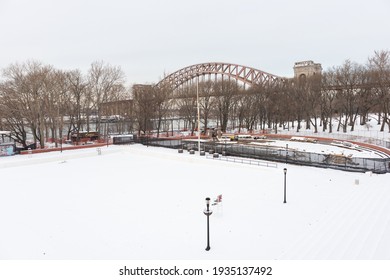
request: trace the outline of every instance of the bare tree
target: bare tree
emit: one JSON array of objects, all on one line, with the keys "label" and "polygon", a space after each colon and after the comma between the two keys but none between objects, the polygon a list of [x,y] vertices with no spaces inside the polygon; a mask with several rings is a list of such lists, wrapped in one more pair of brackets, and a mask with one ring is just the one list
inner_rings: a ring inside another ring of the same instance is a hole
[{"label": "bare tree", "polygon": [[163,119],[166,119],[172,107],[172,102],[171,102],[173,91],[171,87],[167,84],[164,84],[159,87],[153,86],[151,90],[151,92],[153,96],[156,110],[157,126],[157,137],[159,137],[162,123]]},{"label": "bare tree", "polygon": [[254,97],[254,104],[255,110],[253,113],[256,117],[257,115],[257,120],[260,126],[260,129],[265,129],[265,127],[267,120],[267,110],[266,101],[267,97],[266,90],[263,85],[252,85],[252,87],[248,90]]},{"label": "bare tree", "polygon": [[212,115],[212,109],[214,105],[215,101],[213,87],[213,82],[209,80],[202,82],[199,84],[200,90],[199,88],[200,102],[200,109],[204,127],[204,132],[207,133],[209,120]]},{"label": "bare tree", "polygon": [[315,76],[308,77],[306,81],[305,89],[306,93],[306,101],[305,105],[306,105],[305,111],[307,115],[307,120],[312,124],[314,128],[314,132],[317,133],[318,131],[318,121],[320,117],[321,113],[321,75],[313,75]]},{"label": "bare tree", "polygon": [[100,104],[110,101],[116,100],[118,96],[123,95],[125,91],[124,82],[124,73],[120,67],[114,67],[101,61],[92,63],[91,67],[88,74],[88,91],[87,99],[91,106],[86,106],[86,115],[87,127],[89,124],[89,117],[91,113],[90,109],[95,111],[97,116],[96,119],[96,130],[100,133],[100,125],[102,116],[102,112]]},{"label": "bare tree", "polygon": [[369,58],[368,65],[370,72],[372,84],[374,85],[374,90],[381,105],[380,108],[382,115],[382,122],[381,131],[384,131],[385,124],[388,124],[389,130],[390,133],[390,122],[389,118],[390,114],[390,52],[383,50],[381,51],[375,51],[374,55]]},{"label": "bare tree", "polygon": [[360,65],[349,60],[346,60],[342,66],[335,68],[336,76],[336,87],[339,87],[337,98],[337,107],[339,111],[339,124],[338,131],[341,126],[346,133],[348,125],[351,126],[351,131],[353,131],[355,122],[357,117],[360,112],[360,108],[359,103],[357,99],[358,93],[361,89],[362,83],[363,85],[362,79],[364,71],[364,68]]},{"label": "bare tree", "polygon": [[134,112],[136,121],[138,125],[138,134],[143,134],[145,135],[150,133],[153,128],[153,124],[152,122],[155,117],[155,111],[156,111],[153,91],[155,91],[151,85],[135,85],[132,92],[134,103]]},{"label": "bare tree", "polygon": [[250,90],[243,90],[240,94],[235,97],[235,110],[236,114],[235,115],[238,120],[238,125],[239,133],[241,132],[241,128],[245,127],[247,130],[251,131],[254,129],[255,123],[257,119],[257,109],[256,96],[253,90],[249,89]]},{"label": "bare tree", "polygon": [[66,81],[68,84],[68,88],[70,97],[69,97],[71,101],[67,110],[69,118],[69,122],[67,136],[69,140],[71,132],[77,132],[77,140],[79,137],[79,133],[81,129],[83,119],[82,114],[84,107],[89,105],[85,97],[86,93],[87,85],[85,78],[79,70],[74,70],[66,73]]},{"label": "bare tree", "polygon": [[11,137],[17,142],[23,145],[23,147],[27,147],[27,139],[28,123],[25,117],[25,109],[24,102],[21,97],[18,91],[19,84],[12,80],[10,80],[0,84],[0,108],[2,124],[2,128],[11,132]]},{"label": "bare tree", "polygon": [[216,107],[218,114],[219,121],[220,123],[221,131],[226,132],[227,127],[231,112],[234,105],[234,96],[238,95],[239,87],[235,81],[226,80],[222,79],[221,81],[216,82],[214,86],[214,90],[216,97]]},{"label": "bare tree", "polygon": [[[17,100],[17,105],[13,106],[13,110],[20,110],[19,118],[20,117],[24,118],[33,136],[35,144],[37,141],[43,149],[45,143],[45,126],[47,115],[47,110],[45,101],[48,93],[49,75],[53,69],[51,66],[46,66],[39,62],[35,61],[30,61],[23,64],[13,64],[4,70],[3,75],[6,81],[6,92],[12,96],[11,100]],[[17,124],[21,125],[24,121],[19,120]]]},{"label": "bare tree", "polygon": [[307,110],[306,101],[307,103],[306,96],[306,91],[305,87],[306,83],[303,81],[298,81],[294,79],[295,80],[290,80],[288,88],[289,94],[291,98],[290,101],[290,105],[293,109],[294,114],[294,118],[297,122],[297,124],[296,131],[299,132],[301,130],[302,126],[302,122],[306,116],[307,115],[306,110]]},{"label": "bare tree", "polygon": [[189,128],[191,131],[191,135],[194,135],[195,127],[196,129],[197,119],[197,105],[196,86],[194,85],[187,85],[187,86],[179,88],[178,90],[180,98],[176,98],[176,103],[179,109],[179,114],[185,121],[185,129],[189,124]]},{"label": "bare tree", "polygon": [[[48,103],[47,107],[48,109],[48,123],[50,126],[52,137],[55,139],[60,138],[62,143],[64,125],[65,121],[65,117],[70,115],[70,105],[72,100],[69,88],[69,81],[67,78],[67,72],[56,70],[51,73],[50,78],[50,90],[47,101]],[[56,140],[56,146],[58,144]]]},{"label": "bare tree", "polygon": [[322,84],[321,105],[321,112],[322,110],[321,116],[323,124],[323,131],[327,131],[326,130],[329,125],[329,133],[333,133],[333,124],[334,104],[337,94],[337,89],[333,87],[337,82],[336,73],[335,69],[330,69],[327,71],[323,72],[322,77],[322,81],[321,86]]}]

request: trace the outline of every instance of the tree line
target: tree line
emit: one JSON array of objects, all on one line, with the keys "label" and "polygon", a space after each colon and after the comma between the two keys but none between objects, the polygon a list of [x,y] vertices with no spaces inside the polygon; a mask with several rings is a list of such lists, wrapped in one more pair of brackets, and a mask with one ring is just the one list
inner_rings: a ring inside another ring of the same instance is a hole
[{"label": "tree line", "polygon": [[69,138],[72,132],[96,130],[101,134],[103,119],[107,113],[103,104],[120,104],[122,100],[131,100],[132,107],[122,107],[120,115],[126,115],[126,121],[132,124],[129,130],[144,134],[154,131],[158,136],[169,129],[173,129],[173,119],[182,119],[185,127],[193,133],[197,130],[197,101],[199,101],[201,124],[200,130],[205,131],[210,127],[217,127],[224,131],[244,128],[249,131],[291,129],[298,131],[312,128],[316,133],[320,130],[329,132],[354,130],[357,122],[363,125],[367,123],[370,114],[376,114],[381,131],[390,130],[390,51],[376,51],[363,65],[347,59],[342,65],[332,67],[318,75],[289,79],[274,86],[254,85],[247,87],[234,80],[227,77],[212,80],[202,79],[191,81],[173,90],[169,85],[125,86],[125,74],[120,67],[110,65],[103,62],[93,62],[86,75],[77,70],[65,71],[34,61],[21,64],[13,64],[2,70],[0,84],[0,130],[11,131],[14,140],[26,147],[29,135],[44,148],[46,138],[60,139]]},{"label": "tree line", "polygon": [[173,117],[180,117],[185,123],[185,128],[193,133],[197,128],[197,100],[199,99],[201,122],[201,130],[205,131],[209,127],[210,121],[224,132],[231,130],[240,130],[244,128],[249,131],[258,130],[272,130],[277,133],[279,129],[293,129],[298,132],[303,129],[312,129],[316,132],[322,130],[331,133],[336,130],[345,132],[354,130],[356,122],[362,125],[368,124],[369,115],[376,114],[377,123],[381,125],[381,131],[390,130],[390,51],[376,51],[367,61],[364,65],[347,60],[342,65],[332,67],[318,75],[309,76],[287,79],[280,83],[272,86],[262,85],[253,85],[247,88],[228,77],[216,80],[202,80],[189,82],[172,91],[168,86],[158,88],[149,86],[133,92],[133,95],[137,116],[142,115],[143,122],[138,124],[139,132],[146,132],[153,129],[159,134],[161,129],[161,123]]},{"label": "tree line", "polygon": [[79,70],[65,71],[56,69],[50,65],[46,65],[36,61],[29,61],[22,64],[13,64],[2,70],[0,86],[0,130],[10,131],[13,139],[25,147],[31,134],[34,143],[39,143],[41,147],[45,147],[45,138],[61,139],[65,137],[69,139],[72,132],[78,132],[84,129],[90,132],[92,124],[99,132],[102,115],[101,103],[115,100],[120,100],[128,96],[128,90],[124,85],[124,73],[121,69],[102,62],[96,62],[92,63],[88,73],[84,74]]}]

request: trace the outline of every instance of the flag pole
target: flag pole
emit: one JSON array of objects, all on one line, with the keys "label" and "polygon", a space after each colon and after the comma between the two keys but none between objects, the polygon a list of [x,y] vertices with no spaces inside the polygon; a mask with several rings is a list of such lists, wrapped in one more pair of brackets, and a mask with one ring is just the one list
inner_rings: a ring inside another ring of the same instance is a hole
[{"label": "flag pole", "polygon": [[200,114],[199,97],[199,76],[197,76],[197,114],[198,130],[198,151],[200,156],[200,136],[201,132],[200,127]]}]

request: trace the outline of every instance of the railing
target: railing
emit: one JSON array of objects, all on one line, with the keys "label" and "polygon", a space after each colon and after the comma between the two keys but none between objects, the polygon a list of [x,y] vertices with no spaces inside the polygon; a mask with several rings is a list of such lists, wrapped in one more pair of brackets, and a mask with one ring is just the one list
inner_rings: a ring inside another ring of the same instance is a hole
[{"label": "railing", "polygon": [[390,172],[390,158],[360,158],[336,155],[322,154],[300,151],[293,151],[282,148],[259,147],[255,147],[247,145],[232,145],[226,147],[226,154],[234,156],[248,157],[260,159],[287,163],[291,164],[311,166],[336,169],[348,171],[363,172],[369,171],[380,174]]},{"label": "railing", "polygon": [[215,157],[212,155],[207,155],[206,158],[230,162],[245,164],[260,166],[268,167],[277,168],[277,163],[265,161],[256,160],[252,159],[242,158],[235,157],[221,156]]},{"label": "railing", "polygon": [[[339,140],[350,141],[354,141],[362,143],[367,143],[383,147],[390,149],[390,133],[388,132],[357,130],[353,132],[331,132],[333,133],[318,131],[320,132],[314,133],[313,131],[301,130],[299,133],[294,130],[283,130],[278,132],[276,135],[279,134],[297,136],[323,137],[331,138]],[[270,134],[276,134],[271,130],[267,132]]]}]

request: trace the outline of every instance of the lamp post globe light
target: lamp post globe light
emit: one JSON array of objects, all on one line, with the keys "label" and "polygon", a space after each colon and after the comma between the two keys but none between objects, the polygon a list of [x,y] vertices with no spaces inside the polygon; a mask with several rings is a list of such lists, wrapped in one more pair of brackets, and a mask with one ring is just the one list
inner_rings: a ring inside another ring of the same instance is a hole
[{"label": "lamp post globe light", "polygon": [[286,180],[287,168],[285,168],[283,169],[284,173],[284,202],[282,203],[286,203]]},{"label": "lamp post globe light", "polygon": [[207,217],[207,246],[205,250],[208,251],[210,250],[210,242],[209,225],[209,216],[212,214],[212,210],[210,210],[210,198],[208,197],[204,200],[206,200],[206,210],[205,208],[204,213]]}]

